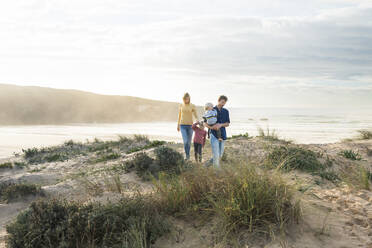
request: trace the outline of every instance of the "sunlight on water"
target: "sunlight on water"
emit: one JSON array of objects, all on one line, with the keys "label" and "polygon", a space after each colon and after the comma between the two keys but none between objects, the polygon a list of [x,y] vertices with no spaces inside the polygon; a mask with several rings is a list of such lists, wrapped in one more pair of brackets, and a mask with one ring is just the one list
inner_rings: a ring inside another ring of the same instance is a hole
[{"label": "sunlight on water", "polygon": [[[351,111],[341,111],[306,109],[302,110],[298,109],[242,109],[235,108],[230,109],[231,121],[231,125],[228,131],[229,135],[244,133],[248,132],[251,135],[257,135],[257,127],[275,129],[281,137],[293,140],[298,143],[327,143],[340,141],[342,139],[352,137],[357,134],[357,130],[372,128],[372,115],[370,111],[366,110],[362,113],[356,114]],[[96,137],[100,139],[114,139],[119,135],[144,134],[148,135],[153,139],[161,139],[169,141],[181,141],[181,135],[176,131],[176,122],[162,122],[160,123],[134,123],[112,124],[82,124],[35,126],[6,126],[0,127],[0,157],[6,157],[11,155],[15,152],[20,152],[22,148],[39,147],[59,144],[70,139],[81,141],[91,140]]]}]

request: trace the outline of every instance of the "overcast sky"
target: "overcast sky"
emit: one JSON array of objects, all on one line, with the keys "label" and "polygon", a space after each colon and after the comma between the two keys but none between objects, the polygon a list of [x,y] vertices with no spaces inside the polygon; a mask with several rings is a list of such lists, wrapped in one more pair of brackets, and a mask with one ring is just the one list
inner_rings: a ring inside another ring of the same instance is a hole
[{"label": "overcast sky", "polygon": [[372,106],[372,0],[186,0],[3,0],[0,4],[0,83],[46,86],[57,88],[71,88],[106,94],[130,95],[178,102],[185,91],[190,92],[195,103],[202,104],[208,101],[214,101],[218,95],[224,93],[230,97],[232,106],[289,106],[294,107],[325,106],[329,107],[362,106]]}]

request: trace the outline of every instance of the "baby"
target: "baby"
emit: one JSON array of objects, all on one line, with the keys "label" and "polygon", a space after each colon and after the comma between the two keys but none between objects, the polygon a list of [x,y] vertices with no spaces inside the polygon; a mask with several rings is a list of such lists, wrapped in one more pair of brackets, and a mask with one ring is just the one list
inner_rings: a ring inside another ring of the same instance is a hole
[{"label": "baby", "polygon": [[[208,124],[210,126],[215,126],[213,125],[217,124],[217,110],[214,109],[212,103],[206,103],[205,106],[205,113],[203,116],[204,122]],[[221,130],[219,129],[220,130],[216,130],[218,140],[222,140]],[[208,138],[210,138],[210,128],[208,131]]]}]

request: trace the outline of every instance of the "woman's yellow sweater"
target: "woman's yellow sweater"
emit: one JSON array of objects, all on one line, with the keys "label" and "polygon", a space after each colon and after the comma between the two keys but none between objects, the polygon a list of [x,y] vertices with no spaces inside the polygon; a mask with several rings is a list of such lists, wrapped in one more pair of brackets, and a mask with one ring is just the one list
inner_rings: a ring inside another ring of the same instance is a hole
[{"label": "woman's yellow sweater", "polygon": [[180,104],[179,110],[178,121],[178,125],[192,125],[193,123],[193,117],[194,115],[196,121],[198,118],[197,111],[195,105],[190,103],[191,104],[186,104],[182,103],[184,104]]}]

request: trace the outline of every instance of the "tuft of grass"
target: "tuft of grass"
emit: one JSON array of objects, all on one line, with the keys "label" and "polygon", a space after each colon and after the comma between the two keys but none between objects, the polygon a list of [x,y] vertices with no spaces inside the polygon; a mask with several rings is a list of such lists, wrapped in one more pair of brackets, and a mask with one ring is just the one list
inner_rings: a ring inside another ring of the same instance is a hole
[{"label": "tuft of grass", "polygon": [[371,139],[372,139],[372,131],[368,130],[358,130],[360,139],[366,140]]},{"label": "tuft of grass", "polygon": [[360,170],[359,175],[361,184],[363,189],[369,190],[370,188],[370,184],[372,179],[371,174],[372,176],[371,172],[366,169],[362,167]]},{"label": "tuft of grass", "polygon": [[8,237],[6,246],[10,248],[23,247],[35,248],[40,247],[110,247],[117,248],[121,247],[134,248],[148,248],[155,242],[157,238],[169,232],[169,226],[159,213],[153,206],[152,201],[144,196],[137,195],[133,197],[125,197],[117,203],[110,203],[103,205],[96,203],[83,204],[75,202],[70,202],[57,200],[41,201],[32,203],[29,209],[19,215],[15,221],[7,226]]},{"label": "tuft of grass", "polygon": [[258,137],[259,137],[265,140],[272,141],[278,141],[279,139],[278,135],[275,129],[271,130],[267,127],[267,129],[266,130],[262,129],[264,128],[258,127]]},{"label": "tuft of grass", "polygon": [[10,183],[2,183],[4,184],[0,184],[0,202],[6,202],[6,203],[32,195],[43,195],[41,188],[41,187],[34,184],[30,184],[22,183],[18,184]]},{"label": "tuft of grass", "polygon": [[319,176],[323,179],[327,180],[334,183],[338,182],[340,179],[338,175],[333,171],[327,170],[321,170],[318,172],[314,173],[314,174]]},{"label": "tuft of grass", "polygon": [[97,158],[90,161],[90,163],[99,163],[106,162],[112,160],[114,160],[120,158],[120,154],[116,153],[110,153],[108,154],[104,154],[101,156]]},{"label": "tuft of grass", "polygon": [[0,165],[0,170],[3,169],[12,169],[13,167],[12,163],[10,162],[5,162],[1,164]]},{"label": "tuft of grass", "polygon": [[356,152],[355,152],[352,150],[344,150],[339,153],[339,155],[340,155],[346,158],[347,159],[353,160],[356,161],[360,161],[362,158],[360,154]]},{"label": "tuft of grass", "polygon": [[269,167],[273,167],[286,170],[292,170],[296,169],[308,172],[319,172],[327,167],[319,161],[316,153],[310,150],[299,147],[285,146],[278,146],[273,148],[273,149],[269,154],[266,159],[265,164],[269,166]]},{"label": "tuft of grass", "polygon": [[247,132],[243,134],[233,135],[227,139],[234,139],[241,138],[250,139],[254,137],[250,136],[249,136],[248,132]]},{"label": "tuft of grass", "polygon": [[24,162],[14,162],[14,166],[19,169],[24,169],[22,168],[28,167],[26,163]]},{"label": "tuft of grass", "polygon": [[282,230],[286,228],[288,224],[299,220],[300,216],[300,209],[298,204],[294,202],[292,189],[282,181],[278,175],[270,175],[266,173],[258,173],[253,166],[243,164],[234,166],[226,166],[220,170],[216,170],[212,168],[198,167],[184,172],[180,175],[171,177],[163,174],[154,183],[159,196],[158,200],[158,204],[163,207],[166,212],[173,214],[177,214],[194,213],[203,215],[207,217],[211,214],[219,220],[220,238],[228,237],[228,236],[241,230],[247,230],[253,232],[267,231],[274,226]]}]

